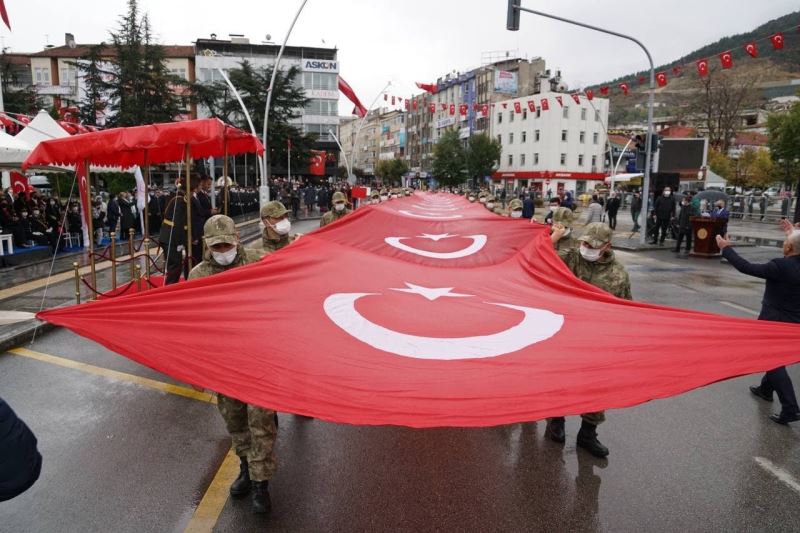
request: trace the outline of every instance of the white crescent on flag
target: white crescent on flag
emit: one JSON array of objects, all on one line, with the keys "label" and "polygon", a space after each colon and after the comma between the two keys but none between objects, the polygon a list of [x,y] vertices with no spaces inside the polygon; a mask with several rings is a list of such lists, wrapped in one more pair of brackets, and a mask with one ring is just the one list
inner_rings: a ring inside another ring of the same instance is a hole
[{"label": "white crescent on flag", "polygon": [[[462,258],[477,253],[485,246],[487,239],[487,235],[471,235],[464,237],[472,240],[472,244],[463,249],[451,252],[433,252],[412,247],[401,242],[403,239],[407,239],[410,237],[386,237],[385,241],[388,245],[406,252],[425,257],[435,259],[448,260]],[[424,234],[418,238],[427,238],[436,242],[444,238],[450,238],[459,236],[446,234],[440,235],[434,235]]]}]

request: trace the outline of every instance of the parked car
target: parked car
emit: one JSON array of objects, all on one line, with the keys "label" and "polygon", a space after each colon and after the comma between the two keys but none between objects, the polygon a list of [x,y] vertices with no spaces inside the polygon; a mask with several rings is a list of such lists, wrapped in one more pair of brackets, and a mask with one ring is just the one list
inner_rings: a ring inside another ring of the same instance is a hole
[{"label": "parked car", "polygon": [[780,191],[778,187],[770,187],[763,192],[763,194],[771,198],[773,198],[777,197],[780,193]]}]

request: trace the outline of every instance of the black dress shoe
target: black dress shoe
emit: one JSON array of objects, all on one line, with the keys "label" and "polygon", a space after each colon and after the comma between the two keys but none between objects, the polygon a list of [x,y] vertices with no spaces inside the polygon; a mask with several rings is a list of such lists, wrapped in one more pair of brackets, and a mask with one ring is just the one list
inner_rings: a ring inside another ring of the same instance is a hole
[{"label": "black dress shoe", "polygon": [[775,422],[782,425],[788,425],[788,423],[793,422],[800,420],[800,413],[788,414],[780,413],[782,414],[773,414],[768,417]]},{"label": "black dress shoe", "polygon": [[558,443],[565,443],[565,421],[564,417],[557,417],[548,420],[545,431],[545,435],[551,440]]},{"label": "black dress shoe", "polygon": [[772,394],[767,394],[758,386],[750,386],[749,389],[752,394],[768,402],[773,402],[773,398]]}]

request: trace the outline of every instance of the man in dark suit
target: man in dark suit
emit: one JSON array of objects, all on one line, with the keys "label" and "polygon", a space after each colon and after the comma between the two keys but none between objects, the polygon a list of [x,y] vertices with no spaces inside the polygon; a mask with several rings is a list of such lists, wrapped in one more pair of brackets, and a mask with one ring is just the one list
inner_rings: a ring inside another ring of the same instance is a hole
[{"label": "man in dark suit", "polygon": [[523,201],[523,212],[522,217],[530,220],[534,215],[535,209],[535,205],[533,200],[530,195],[526,195]]},{"label": "man in dark suit", "polygon": [[32,486],[39,477],[42,465],[42,457],[37,448],[37,439],[25,423],[20,419],[6,402],[0,398],[0,502],[9,500],[24,492]]},{"label": "man in dark suit", "polygon": [[[785,218],[781,223],[781,227],[785,232],[787,237],[783,245],[783,258],[774,259],[765,264],[753,264],[742,258],[732,249],[730,241],[720,236],[716,237],[717,243],[722,252],[724,258],[738,270],[743,273],[766,280],[761,312],[758,319],[781,322],[800,323],[800,226],[794,228]],[[777,392],[782,408],[780,414],[770,415],[770,419],[779,424],[785,424],[800,420],[800,410],[791,380],[784,366],[766,372],[759,386],[749,387],[753,394],[769,402],[773,402],[773,392]]]}]

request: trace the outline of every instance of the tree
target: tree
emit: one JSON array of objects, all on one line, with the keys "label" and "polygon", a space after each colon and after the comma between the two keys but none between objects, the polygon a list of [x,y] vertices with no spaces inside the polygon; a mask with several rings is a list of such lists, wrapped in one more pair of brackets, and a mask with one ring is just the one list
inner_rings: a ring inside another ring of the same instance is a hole
[{"label": "tree", "polygon": [[735,136],[742,128],[741,112],[755,104],[758,95],[756,87],[761,78],[757,75],[742,76],[733,71],[712,69],[708,75],[698,78],[699,97],[693,101],[691,108],[693,115],[697,117],[697,126],[707,131],[710,145],[723,153],[727,153]]},{"label": "tree", "polygon": [[433,155],[432,170],[435,178],[442,186],[457,186],[465,181],[466,163],[466,155],[457,131],[453,130],[448,130],[439,139],[434,148]]},{"label": "tree", "polygon": [[408,166],[403,160],[397,159],[393,159],[389,160],[380,160],[376,166],[375,171],[376,176],[382,180],[384,184],[392,186],[398,185],[403,175],[409,171]]},{"label": "tree", "polygon": [[731,160],[728,156],[713,148],[708,153],[708,166],[712,171],[725,179],[729,185],[736,187],[744,186],[744,184],[738,182],[738,177],[735,173]]},{"label": "tree", "polygon": [[6,111],[13,113],[26,114],[35,113],[42,107],[42,103],[35,89],[32,85],[20,86],[19,80],[11,62],[4,51],[0,56],[0,72],[2,75],[2,93],[5,112]]},{"label": "tree", "polygon": [[85,90],[83,97],[79,105],[79,114],[82,124],[98,126],[98,115],[103,116],[106,108],[105,93],[107,86],[103,78],[104,73],[101,68],[102,58],[101,59],[102,51],[105,45],[102,42],[100,45],[92,46],[89,50],[86,61],[76,63],[76,67],[80,71],[83,78]]},{"label": "tree", "polygon": [[466,157],[467,163],[468,177],[477,178],[482,181],[485,176],[490,176],[496,168],[501,156],[502,148],[500,144],[496,139],[491,139],[487,134],[480,134],[470,137]]},{"label": "tree", "polygon": [[[304,91],[294,81],[299,72],[298,68],[294,66],[287,70],[278,72],[272,96],[269,118],[268,145],[270,152],[270,161],[279,164],[286,161],[288,141],[291,141],[292,166],[298,169],[307,165],[310,152],[316,140],[316,135],[304,133],[290,122],[300,116],[300,110],[306,106],[309,100],[305,96]],[[241,96],[242,100],[250,115],[257,133],[263,131],[264,114],[268,88],[272,73],[272,68],[254,68],[252,64],[245,60],[240,63],[240,67],[228,72],[229,79]],[[219,81],[214,83],[197,83],[191,86],[191,97],[194,102],[208,110],[210,115],[248,131],[249,126],[239,104],[224,81]]]},{"label": "tree", "polygon": [[769,137],[769,145],[773,160],[777,162],[785,174],[785,183],[790,183],[792,172],[797,180],[796,189],[797,200],[795,209],[794,222],[800,222],[800,167],[800,129],[800,103],[795,103],[786,115],[772,115],[768,117],[767,125]]}]

